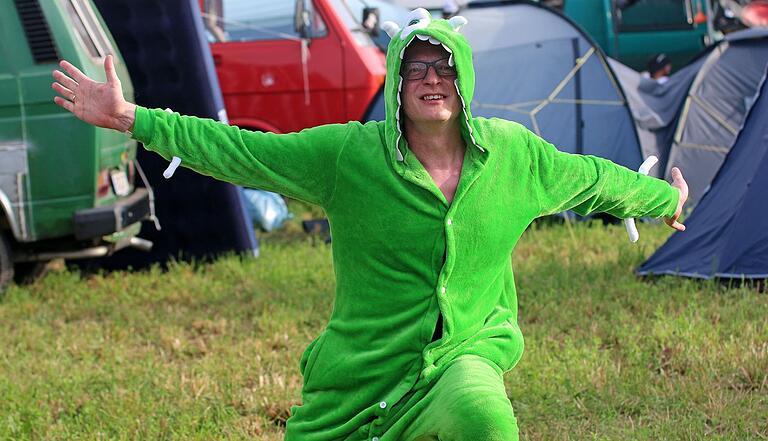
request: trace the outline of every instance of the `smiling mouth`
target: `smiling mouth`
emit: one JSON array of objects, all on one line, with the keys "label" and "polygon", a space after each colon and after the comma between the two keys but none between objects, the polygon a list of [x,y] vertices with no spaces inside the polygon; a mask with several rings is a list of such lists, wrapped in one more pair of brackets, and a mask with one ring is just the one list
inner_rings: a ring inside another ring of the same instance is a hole
[{"label": "smiling mouth", "polygon": [[427,101],[442,100],[446,98],[446,96],[444,95],[437,94],[434,94],[430,95],[426,95],[421,98],[422,100]]}]

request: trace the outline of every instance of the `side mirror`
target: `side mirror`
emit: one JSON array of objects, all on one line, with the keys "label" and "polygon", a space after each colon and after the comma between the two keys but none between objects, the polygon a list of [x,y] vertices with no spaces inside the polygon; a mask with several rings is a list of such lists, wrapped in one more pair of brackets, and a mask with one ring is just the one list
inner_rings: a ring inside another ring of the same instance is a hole
[{"label": "side mirror", "polygon": [[367,7],[363,9],[362,19],[361,23],[364,30],[372,36],[377,37],[380,32],[380,16],[379,9],[374,7]]},{"label": "side mirror", "polygon": [[295,4],[294,24],[294,28],[297,34],[303,39],[311,38],[311,22],[310,11],[306,8],[305,1],[307,0],[297,0]]}]

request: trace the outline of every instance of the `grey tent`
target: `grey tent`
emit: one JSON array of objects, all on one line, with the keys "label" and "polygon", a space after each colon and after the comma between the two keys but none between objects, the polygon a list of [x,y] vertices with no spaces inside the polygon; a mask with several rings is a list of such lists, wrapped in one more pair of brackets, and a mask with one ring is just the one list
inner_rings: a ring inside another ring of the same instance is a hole
[{"label": "grey tent", "polygon": [[686,222],[687,230],[681,233],[676,233],[645,262],[637,272],[642,275],[659,274],[673,274],[701,278],[768,279],[768,205],[765,200],[768,186],[768,84],[763,77],[761,93],[750,109],[743,127],[720,169],[712,182],[712,188],[707,192]]},{"label": "grey tent", "polygon": [[659,158],[659,164],[650,170],[650,174],[657,177],[664,176],[668,157],[680,111],[695,77],[705,60],[707,56],[700,56],[687,65],[670,76],[666,82],[662,84],[622,64],[616,60],[609,58],[609,63],[616,74],[628,100],[636,126],[641,145],[642,154],[644,158],[653,155]]},{"label": "grey tent", "polygon": [[[515,2],[472,2],[459,13],[468,19],[468,23],[462,30],[473,48],[476,76],[475,94],[472,108],[474,116],[497,117],[520,122],[564,151],[602,156],[635,170],[641,162],[640,145],[626,100],[611,69],[600,50],[579,28],[559,13],[531,2]],[[375,120],[384,118],[383,99],[374,105],[368,119]]]},{"label": "grey tent", "polygon": [[689,185],[691,205],[695,205],[707,188],[734,142],[768,63],[768,29],[755,28],[730,34],[710,52],[692,84],[677,125],[666,168],[667,177],[672,167],[680,167],[684,172]]},{"label": "grey tent", "polygon": [[654,171],[659,177],[663,174],[668,177],[672,167],[676,166],[682,169],[690,188],[689,207],[693,207],[702,196],[732,145],[744,119],[747,109],[757,90],[758,85],[768,63],[768,30],[755,28],[728,34],[723,40],[708,48],[687,66],[672,75],[667,83],[661,85],[650,79],[642,79],[638,73],[612,60],[611,64],[617,73],[629,100],[641,140],[644,156],[656,154],[662,162]]}]

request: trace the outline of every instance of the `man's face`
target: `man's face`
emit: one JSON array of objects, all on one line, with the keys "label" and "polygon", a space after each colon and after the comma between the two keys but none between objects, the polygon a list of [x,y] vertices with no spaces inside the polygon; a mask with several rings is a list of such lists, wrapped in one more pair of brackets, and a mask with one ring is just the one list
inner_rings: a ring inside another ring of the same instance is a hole
[{"label": "man's face", "polygon": [[[415,123],[434,122],[447,122],[456,119],[460,112],[460,102],[454,82],[456,78],[454,69],[450,69],[454,75],[440,76],[438,70],[445,74],[447,73],[447,59],[450,54],[440,45],[434,45],[417,39],[408,46],[405,52],[401,70],[403,77],[402,99],[403,109],[406,118]],[[423,79],[410,80],[404,75],[406,71],[415,67],[407,62],[420,61],[430,63],[443,59],[437,66],[433,65],[428,67],[426,75]]]}]

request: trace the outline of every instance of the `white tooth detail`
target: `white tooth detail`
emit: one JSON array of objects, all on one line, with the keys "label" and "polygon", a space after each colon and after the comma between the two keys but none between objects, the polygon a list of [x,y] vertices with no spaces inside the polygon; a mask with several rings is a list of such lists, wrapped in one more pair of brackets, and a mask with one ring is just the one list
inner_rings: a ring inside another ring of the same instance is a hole
[{"label": "white tooth detail", "polygon": [[441,43],[443,48],[450,54],[452,54],[452,50],[447,46],[446,45]]},{"label": "white tooth detail", "polygon": [[404,78],[400,77],[397,96],[398,98],[398,104],[395,115],[396,119],[396,127],[398,131],[398,136],[396,140],[395,146],[396,150],[396,157],[398,161],[402,162],[404,159],[399,147],[399,142],[402,136],[402,129],[400,123],[400,111],[401,107],[400,100],[400,93],[402,89],[403,79]]},{"label": "white tooth detail", "polygon": [[453,54],[450,54],[448,62],[449,66],[453,67],[455,63],[454,64],[454,59]]},{"label": "white tooth detail", "polygon": [[440,41],[436,39],[433,37],[429,37],[428,40],[432,45],[441,45]]},{"label": "white tooth detail", "polygon": [[419,40],[423,41],[427,41],[430,37],[426,35],[418,34],[416,34],[416,36]]},{"label": "white tooth detail", "polygon": [[477,143],[473,135],[473,130],[468,117],[465,104],[464,99],[459,89],[458,79],[454,80],[454,84],[461,101],[462,105],[462,109],[465,119],[468,130],[469,135],[472,142],[481,152],[485,152],[485,149]]}]

